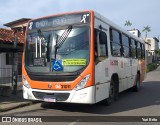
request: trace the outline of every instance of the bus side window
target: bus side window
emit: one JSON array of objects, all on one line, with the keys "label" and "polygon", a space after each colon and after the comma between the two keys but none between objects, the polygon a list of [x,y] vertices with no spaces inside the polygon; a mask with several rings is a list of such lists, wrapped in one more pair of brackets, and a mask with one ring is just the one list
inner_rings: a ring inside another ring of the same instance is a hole
[{"label": "bus side window", "polygon": [[135,48],[136,56],[134,57],[138,58],[138,54],[137,47],[137,41],[135,41]]},{"label": "bus side window", "polygon": [[107,36],[105,32],[95,29],[94,40],[94,45],[95,57],[95,61],[98,60],[100,60],[98,62],[103,60],[104,59],[108,56],[107,41]]},{"label": "bus side window", "polygon": [[140,44],[142,45],[142,58],[145,59],[145,48],[144,44]]},{"label": "bus side window", "polygon": [[121,39],[122,37],[122,42],[123,52],[123,56],[127,58],[130,56],[130,49],[129,45],[130,47],[129,42],[129,37],[123,34],[120,36],[122,36]]},{"label": "bus side window", "polygon": [[108,56],[108,50],[107,47],[108,49],[107,44],[107,36],[105,32],[101,31],[99,33],[99,56],[103,56],[104,57]]},{"label": "bus side window", "polygon": [[132,58],[136,58],[136,47],[135,40],[131,39],[131,56]]},{"label": "bus side window", "polygon": [[98,36],[97,38],[98,32],[95,28],[94,35],[94,49],[95,59],[99,58],[98,57],[98,53],[97,40]]},{"label": "bus side window", "polygon": [[121,55],[122,52],[123,54],[123,49],[120,42],[120,33],[118,31],[111,29],[110,30],[110,37],[111,41],[110,39],[111,43],[111,54],[116,57],[120,57]]},{"label": "bus side window", "polygon": [[138,59],[141,59],[141,49],[140,42],[137,41],[137,53],[138,57],[137,55]]}]

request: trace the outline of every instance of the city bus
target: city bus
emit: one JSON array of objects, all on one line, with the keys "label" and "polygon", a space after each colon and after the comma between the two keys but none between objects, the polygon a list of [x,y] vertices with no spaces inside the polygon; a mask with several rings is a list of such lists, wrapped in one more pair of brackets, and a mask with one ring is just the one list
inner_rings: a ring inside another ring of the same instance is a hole
[{"label": "city bus", "polygon": [[90,10],[88,11],[72,12],[52,15],[35,19],[29,21],[26,32],[26,38],[22,60],[22,73],[23,95],[24,99],[37,100],[48,102],[62,102],[69,103],[92,104],[99,102],[103,102],[108,105],[117,100],[119,96],[119,93],[130,88],[135,91],[139,90],[141,84],[145,77],[145,69],[146,65],[145,60],[145,50],[144,41],[125,30],[95,11]]}]

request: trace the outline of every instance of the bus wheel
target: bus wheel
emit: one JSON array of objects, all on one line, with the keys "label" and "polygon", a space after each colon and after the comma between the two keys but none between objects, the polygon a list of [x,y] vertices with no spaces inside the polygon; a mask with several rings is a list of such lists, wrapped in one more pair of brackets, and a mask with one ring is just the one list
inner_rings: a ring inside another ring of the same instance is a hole
[{"label": "bus wheel", "polygon": [[113,80],[112,80],[110,84],[109,95],[109,97],[104,101],[106,105],[112,105],[110,104],[114,101],[115,95],[115,84]]},{"label": "bus wheel", "polygon": [[140,75],[138,74],[137,73],[136,84],[137,85],[133,86],[132,90],[136,92],[138,92],[140,88]]}]

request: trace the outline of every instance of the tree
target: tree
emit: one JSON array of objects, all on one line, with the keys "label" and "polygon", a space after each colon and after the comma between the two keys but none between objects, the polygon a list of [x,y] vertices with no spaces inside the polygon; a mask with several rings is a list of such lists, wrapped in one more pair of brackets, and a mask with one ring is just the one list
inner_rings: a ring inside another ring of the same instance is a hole
[{"label": "tree", "polygon": [[148,32],[152,31],[151,30],[151,28],[147,25],[148,26],[144,26],[142,32],[145,32],[145,40],[147,38]]},{"label": "tree", "polygon": [[131,26],[132,24],[129,20],[127,21],[126,21],[124,26]]},{"label": "tree", "polygon": [[124,26],[127,26],[128,27],[132,25],[132,23],[128,20],[126,20]]}]

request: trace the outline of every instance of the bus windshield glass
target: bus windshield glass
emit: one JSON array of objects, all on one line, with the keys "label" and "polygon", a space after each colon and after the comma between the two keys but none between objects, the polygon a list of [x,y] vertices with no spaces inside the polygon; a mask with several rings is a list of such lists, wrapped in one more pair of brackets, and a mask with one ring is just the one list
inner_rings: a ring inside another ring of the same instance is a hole
[{"label": "bus windshield glass", "polygon": [[70,24],[70,26],[59,29],[49,28],[50,29],[45,28],[34,30],[27,33],[26,41],[25,56],[25,65],[28,70],[32,72],[46,73],[57,72],[73,72],[81,69],[86,66],[89,62],[89,38],[90,30],[89,26],[84,25],[78,26],[71,26]]}]

